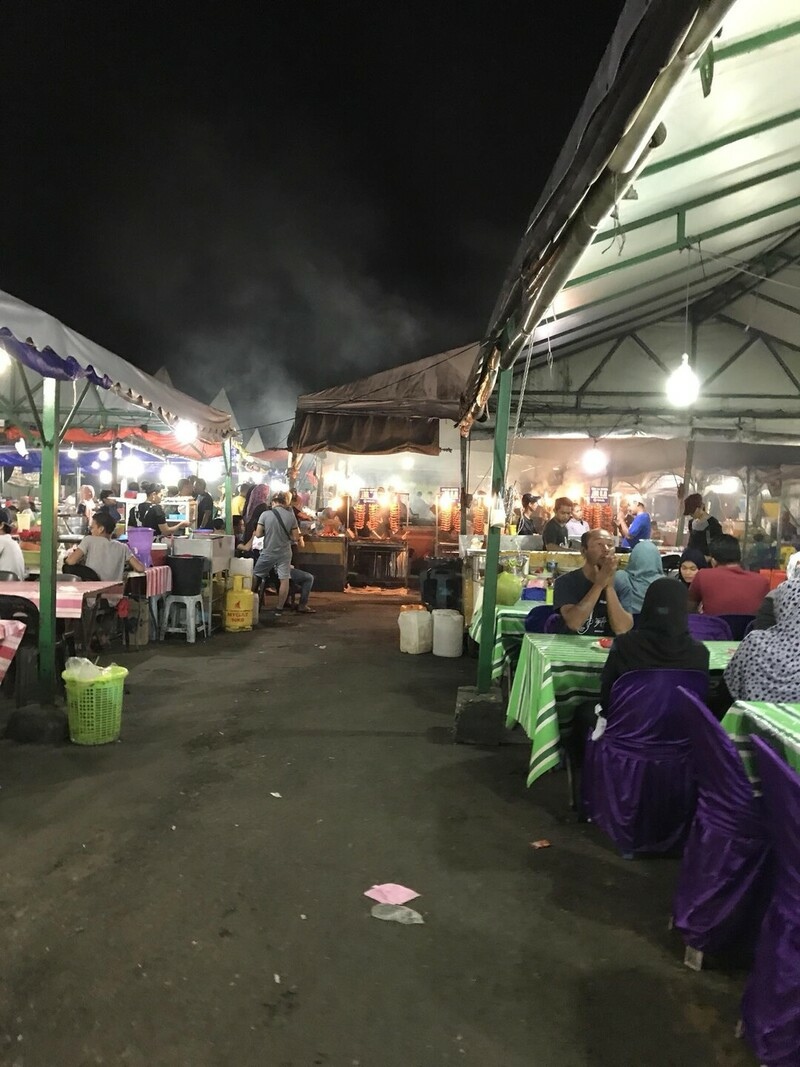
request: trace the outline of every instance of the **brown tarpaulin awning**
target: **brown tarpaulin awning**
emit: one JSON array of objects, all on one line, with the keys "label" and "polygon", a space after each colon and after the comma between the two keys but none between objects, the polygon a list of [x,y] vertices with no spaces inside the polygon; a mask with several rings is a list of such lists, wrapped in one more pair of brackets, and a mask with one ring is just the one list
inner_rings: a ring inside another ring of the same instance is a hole
[{"label": "brown tarpaulin awning", "polygon": [[390,454],[406,450],[435,455],[439,452],[438,424],[440,419],[458,420],[462,393],[479,347],[473,344],[415,361],[338,387],[299,397],[294,425],[288,444],[297,453],[331,451],[349,454]]}]

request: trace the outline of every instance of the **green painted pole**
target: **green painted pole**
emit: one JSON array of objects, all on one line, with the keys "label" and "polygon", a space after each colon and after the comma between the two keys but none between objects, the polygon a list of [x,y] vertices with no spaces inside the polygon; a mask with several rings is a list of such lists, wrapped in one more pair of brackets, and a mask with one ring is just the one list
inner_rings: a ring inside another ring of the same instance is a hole
[{"label": "green painted pole", "polygon": [[[488,531],[482,607],[481,632],[479,651],[477,686],[477,693],[487,693],[491,686],[492,660],[494,637],[496,600],[501,528],[490,526]],[[493,454],[492,493],[489,518],[491,522],[491,505],[496,499],[502,499],[504,495],[507,457],[508,432],[510,419],[513,373],[513,367],[500,371]]]},{"label": "green painted pole", "polygon": [[232,535],[233,531],[232,520],[232,491],[233,487],[232,470],[232,456],[233,450],[231,437],[226,437],[223,442],[223,457],[225,469],[225,526],[226,534]]},{"label": "green painted pole", "polygon": [[40,603],[39,657],[40,696],[43,704],[54,704],[57,689],[56,664],[56,591],[57,556],[57,519],[59,472],[59,381],[45,376],[43,380],[42,409],[41,504]]}]

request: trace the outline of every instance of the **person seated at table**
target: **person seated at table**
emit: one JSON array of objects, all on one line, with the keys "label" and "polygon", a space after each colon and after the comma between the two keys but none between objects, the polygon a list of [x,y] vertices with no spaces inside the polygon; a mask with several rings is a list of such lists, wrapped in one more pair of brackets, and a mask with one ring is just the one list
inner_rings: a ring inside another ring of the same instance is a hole
[{"label": "person seated at table", "polygon": [[145,567],[124,543],[112,539],[116,524],[110,514],[102,509],[95,512],[90,525],[90,535],[84,538],[67,556],[64,562],[71,566],[82,564],[96,573],[99,580],[111,582],[122,582],[126,565],[140,573],[144,573]]},{"label": "person seated at table", "polygon": [[775,615],[775,625],[768,629],[754,630],[745,636],[725,669],[724,679],[732,700],[748,700],[796,703],[800,702],[800,580],[791,580],[783,583],[774,590],[771,598]]},{"label": "person seated at table", "polygon": [[698,572],[688,591],[690,611],[702,611],[706,614],[714,615],[735,614],[755,616],[769,589],[769,582],[766,577],[743,569],[741,565],[741,552],[739,542],[733,535],[722,534],[711,543],[709,550],[711,558],[711,568]]},{"label": "person seated at table", "polygon": [[688,629],[688,605],[686,588],[680,583],[662,576],[650,584],[644,597],[637,629],[620,635],[615,640],[602,671],[600,701],[603,716],[606,717],[611,704],[611,692],[614,682],[623,675],[634,670],[653,669],[698,670],[707,674],[709,670],[709,650],[703,643],[692,638]]},{"label": "person seated at table", "polygon": [[632,615],[622,606],[615,588],[615,579],[617,572],[617,559],[607,534],[600,530],[592,530],[581,537],[581,552],[584,559],[583,567],[558,577],[554,585],[554,611],[560,612],[566,632],[600,637],[627,632],[633,625]]},{"label": "person seated at table", "polygon": [[704,570],[708,568],[708,562],[703,552],[698,549],[687,547],[681,555],[677,572],[675,573],[675,577],[688,589],[699,570]]},{"label": "person seated at table", "polygon": [[166,515],[161,504],[163,489],[161,485],[154,483],[142,482],[142,490],[146,495],[146,499],[131,510],[129,517],[129,526],[149,527],[153,529],[155,536],[173,534],[186,529],[189,524],[185,521],[174,523],[167,523]]},{"label": "person seated at table", "polygon": [[11,535],[15,525],[12,513],[6,508],[0,508],[0,571],[4,571],[14,575],[17,580],[24,581],[26,576],[26,568],[23,553],[18,543]]},{"label": "person seated at table", "polygon": [[645,596],[650,586],[658,579],[663,577],[663,567],[659,551],[652,541],[643,540],[636,544],[629,555],[627,568],[618,572],[614,586],[624,609],[634,615],[640,614]]}]

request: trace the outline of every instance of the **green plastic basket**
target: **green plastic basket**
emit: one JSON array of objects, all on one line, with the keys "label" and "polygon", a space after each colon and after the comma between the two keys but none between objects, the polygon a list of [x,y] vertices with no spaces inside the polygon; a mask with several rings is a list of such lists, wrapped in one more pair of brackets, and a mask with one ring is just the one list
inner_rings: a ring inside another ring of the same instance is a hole
[{"label": "green plastic basket", "polygon": [[68,671],[62,673],[66,688],[68,719],[70,738],[73,743],[84,745],[96,745],[109,743],[117,740],[120,734],[124,687],[124,680],[129,672],[126,668],[114,666],[102,677],[90,682],[81,682],[69,677]]}]

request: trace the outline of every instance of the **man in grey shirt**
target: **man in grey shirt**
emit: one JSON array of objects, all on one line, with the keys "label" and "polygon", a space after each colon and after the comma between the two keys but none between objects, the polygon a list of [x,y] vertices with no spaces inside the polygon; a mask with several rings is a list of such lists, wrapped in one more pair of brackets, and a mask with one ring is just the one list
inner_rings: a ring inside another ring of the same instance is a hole
[{"label": "man in grey shirt", "polygon": [[117,524],[108,512],[100,510],[93,515],[90,528],[92,534],[84,538],[67,556],[65,562],[70,565],[82,563],[96,573],[101,581],[122,582],[126,562],[134,571],[145,572],[145,567],[124,543],[110,539]]},{"label": "man in grey shirt", "polygon": [[239,552],[249,551],[252,546],[253,537],[263,537],[263,546],[254,568],[254,579],[264,579],[274,567],[279,580],[278,600],[276,614],[281,615],[288,596],[291,575],[292,545],[299,540],[299,527],[293,510],[289,504],[285,493],[276,493],[272,499],[272,508],[263,512],[249,541],[239,546]]}]

